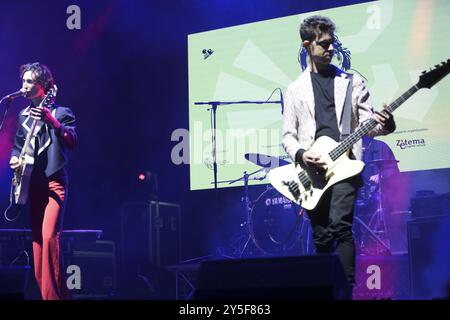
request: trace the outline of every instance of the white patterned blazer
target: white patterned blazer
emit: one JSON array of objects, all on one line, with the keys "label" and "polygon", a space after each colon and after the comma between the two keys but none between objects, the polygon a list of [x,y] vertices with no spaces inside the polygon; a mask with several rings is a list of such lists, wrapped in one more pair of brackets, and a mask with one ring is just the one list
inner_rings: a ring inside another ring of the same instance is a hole
[{"label": "white patterned blazer", "polygon": [[[313,89],[309,70],[305,70],[295,81],[288,86],[285,96],[285,107],[283,115],[283,126],[282,145],[294,163],[296,152],[300,149],[308,150],[313,144],[316,131],[315,106]],[[370,99],[370,95],[361,76],[354,74],[353,81],[351,123],[351,132],[367,119],[373,117],[373,110]],[[342,132],[342,113],[349,81],[348,76],[345,72],[336,67],[336,76],[334,80],[334,95],[337,121],[340,132]],[[353,145],[352,152],[356,159],[362,160],[362,144],[361,140]],[[379,124],[367,134],[371,137],[381,135],[385,135],[390,132],[384,129]]]}]

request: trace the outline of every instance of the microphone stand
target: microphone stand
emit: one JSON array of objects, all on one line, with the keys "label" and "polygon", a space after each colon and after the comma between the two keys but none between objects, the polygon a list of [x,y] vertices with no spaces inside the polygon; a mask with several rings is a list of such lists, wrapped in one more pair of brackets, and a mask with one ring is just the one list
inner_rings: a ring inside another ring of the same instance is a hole
[{"label": "microphone stand", "polygon": [[[215,201],[216,209],[216,213],[218,213],[218,207],[217,170],[217,163],[216,140],[216,115],[218,106],[223,106],[237,104],[276,104],[280,103],[282,114],[284,109],[284,105],[282,95],[280,95],[280,101],[250,101],[246,100],[242,101],[216,101],[198,102],[194,102],[194,105],[207,105],[212,107],[206,110],[208,111],[211,110],[213,116],[213,120],[211,124],[212,146],[213,167],[214,179]],[[249,241],[251,237],[249,237],[241,253],[242,254],[247,246]],[[246,185],[249,183],[247,179]],[[250,204],[247,201],[246,205]],[[247,175],[245,173],[244,177]],[[248,208],[245,210],[248,211]],[[246,190],[248,187],[246,186]]]},{"label": "microphone stand", "polygon": [[216,117],[217,107],[220,106],[238,104],[282,104],[282,110],[284,109],[283,100],[273,101],[250,101],[244,100],[246,101],[219,101],[199,102],[195,102],[194,105],[209,105],[212,107],[207,111],[211,110],[213,117],[213,121],[211,125],[212,126],[211,130],[212,138],[212,153],[213,161],[214,183],[214,189],[217,190],[217,163],[216,154],[217,156],[216,147]]},{"label": "microphone stand", "polygon": [[8,95],[0,99],[0,105],[2,104],[5,99],[7,102],[4,114],[2,120],[0,124],[0,131],[2,130],[4,122],[6,118],[7,113],[10,107],[11,103],[13,99]]}]

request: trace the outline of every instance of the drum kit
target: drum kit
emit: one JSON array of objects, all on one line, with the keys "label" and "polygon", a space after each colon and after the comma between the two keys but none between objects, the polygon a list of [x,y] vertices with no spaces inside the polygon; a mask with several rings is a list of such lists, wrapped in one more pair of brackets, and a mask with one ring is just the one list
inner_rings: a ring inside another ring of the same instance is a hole
[{"label": "drum kit", "polygon": [[[236,179],[219,181],[217,182],[231,184],[243,182],[244,188],[244,194],[241,199],[244,203],[244,220],[240,225],[242,229],[239,235],[234,255],[238,257],[261,256],[306,255],[315,253],[312,238],[312,231],[309,219],[303,208],[283,196],[274,188],[269,185],[252,200],[249,195],[249,181],[263,181],[270,169],[290,163],[280,158],[256,153],[246,153],[244,158],[262,168],[250,173],[244,171],[242,176]],[[398,164],[398,160],[392,159],[375,159],[365,164],[377,168],[377,178],[375,182],[366,182],[358,194],[356,203],[355,224],[359,227],[354,234],[358,250],[375,250],[376,254],[385,253],[390,254],[390,244],[386,232],[385,212],[383,196],[386,167]]]},{"label": "drum kit", "polygon": [[231,184],[243,182],[244,188],[244,194],[241,199],[244,203],[244,221],[240,224],[241,230],[237,238],[241,240],[235,246],[234,255],[238,257],[273,256],[304,255],[313,253],[312,232],[308,218],[301,207],[283,196],[274,188],[269,185],[252,201],[249,194],[249,181],[263,181],[270,170],[276,167],[289,164],[286,160],[280,158],[262,154],[252,153],[245,153],[244,158],[262,168],[250,173],[244,171],[242,176],[236,179],[219,181],[217,182]]}]

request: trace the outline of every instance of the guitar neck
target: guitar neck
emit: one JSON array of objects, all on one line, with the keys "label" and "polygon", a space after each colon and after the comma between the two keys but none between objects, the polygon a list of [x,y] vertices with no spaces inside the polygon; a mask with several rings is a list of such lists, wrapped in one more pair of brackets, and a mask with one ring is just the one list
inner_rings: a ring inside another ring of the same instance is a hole
[{"label": "guitar neck", "polygon": [[[365,122],[359,127],[350,135],[346,138],[335,148],[329,153],[329,155],[333,161],[334,161],[347,151],[358,141],[365,135],[373,129],[377,124],[376,120],[372,118]],[[419,90],[419,86],[414,85],[388,106],[387,106],[386,110],[392,113],[394,111],[409,98],[416,92]]]},{"label": "guitar neck", "polygon": [[[23,146],[20,154],[20,158],[23,158],[28,149],[28,147],[30,143],[32,138],[34,137],[37,124],[39,120],[33,119],[33,123],[32,123],[30,132],[27,135]],[[47,93],[41,102],[40,101],[39,107],[47,107],[52,103],[54,102],[56,95],[57,89],[56,85],[53,85],[53,86]]]},{"label": "guitar neck", "polygon": [[34,135],[35,130],[37,125],[38,120],[34,119],[32,125],[31,124],[31,129],[28,133],[26,137],[25,141],[20,154],[20,158],[23,158],[29,145],[30,145],[31,140]]}]

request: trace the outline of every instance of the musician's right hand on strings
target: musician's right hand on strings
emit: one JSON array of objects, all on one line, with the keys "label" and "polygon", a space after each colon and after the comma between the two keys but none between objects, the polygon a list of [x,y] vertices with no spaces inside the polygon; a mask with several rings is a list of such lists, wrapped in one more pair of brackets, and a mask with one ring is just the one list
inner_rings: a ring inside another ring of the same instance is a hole
[{"label": "musician's right hand on strings", "polygon": [[305,165],[314,165],[320,168],[325,169],[326,167],[326,162],[322,160],[321,156],[317,154],[310,150],[308,150],[304,152],[302,158]]},{"label": "musician's right hand on strings", "polygon": [[15,170],[16,169],[20,166],[20,163],[18,157],[14,156],[12,156],[9,163],[11,168],[11,169]]}]

